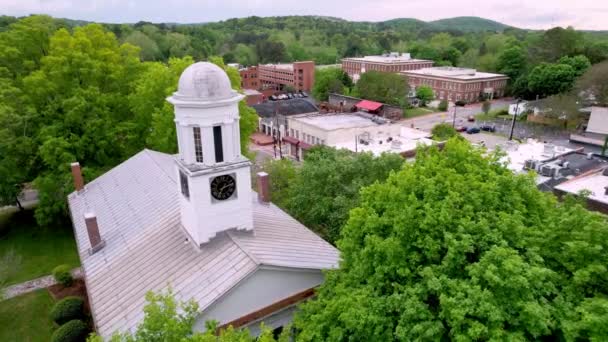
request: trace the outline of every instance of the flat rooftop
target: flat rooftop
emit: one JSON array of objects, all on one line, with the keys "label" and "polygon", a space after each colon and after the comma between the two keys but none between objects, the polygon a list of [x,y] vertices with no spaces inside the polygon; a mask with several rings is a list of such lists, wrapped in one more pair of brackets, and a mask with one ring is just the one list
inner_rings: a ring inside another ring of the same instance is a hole
[{"label": "flat rooftop", "polygon": [[432,67],[428,68],[424,68],[416,70],[401,71],[402,74],[407,74],[425,76],[441,77],[464,80],[470,80],[490,78],[503,77],[509,77],[502,74],[489,73],[485,72],[480,72],[475,69],[466,68],[448,67]]},{"label": "flat rooftop", "polygon": [[289,63],[283,63],[281,64],[267,64],[259,65],[259,68],[272,68],[276,69],[293,70],[293,64]]},{"label": "flat rooftop", "polygon": [[419,146],[428,146],[437,143],[431,139],[430,140],[431,133],[407,127],[401,127],[400,134],[391,136],[391,141],[387,141],[387,136],[383,135],[373,136],[368,140],[367,144],[363,144],[354,140],[333,145],[333,147],[340,149],[346,149],[357,152],[370,152],[376,156],[386,152],[399,153],[409,152],[414,150]]},{"label": "flat rooftop", "polygon": [[355,128],[362,128],[372,126],[376,126],[390,123],[387,120],[379,117],[373,120],[371,119],[372,115],[360,112],[354,113],[323,114],[297,117],[296,120],[303,123],[314,126],[324,130],[331,130]]},{"label": "flat rooftop", "polygon": [[406,63],[429,62],[433,62],[429,60],[417,59],[413,58],[408,54],[404,55],[379,55],[360,57],[352,57],[342,59],[344,60],[348,60],[365,62],[376,63],[386,63],[390,64],[391,63],[395,64]]},{"label": "flat rooftop", "polygon": [[507,167],[515,172],[524,172],[524,165],[526,160],[535,160],[539,162],[545,162],[572,152],[575,150],[551,144],[546,144],[529,138],[526,143],[501,146],[501,148],[508,154],[504,157],[503,161],[507,162]]},{"label": "flat rooftop", "polygon": [[588,190],[590,193],[588,198],[602,203],[608,203],[608,197],[605,193],[605,189],[608,185],[608,176],[603,176],[602,170],[598,170],[572,179],[555,186],[555,189],[568,193],[576,195],[580,193],[583,190]]}]

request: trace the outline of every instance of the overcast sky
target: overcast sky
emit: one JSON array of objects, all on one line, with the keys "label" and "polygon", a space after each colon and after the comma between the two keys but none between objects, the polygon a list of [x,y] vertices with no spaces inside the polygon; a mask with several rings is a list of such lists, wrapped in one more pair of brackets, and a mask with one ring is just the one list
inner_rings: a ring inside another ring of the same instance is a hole
[{"label": "overcast sky", "polygon": [[189,23],[217,21],[235,17],[293,15],[318,15],[333,16],[351,20],[381,21],[386,19],[410,17],[417,18],[425,21],[458,16],[478,16],[499,21],[511,25],[524,28],[544,29],[556,26],[573,26],[578,29],[608,30],[608,0],[457,0],[300,0],[198,0],[23,0],[0,0],[0,14],[19,16],[42,13],[58,17],[115,23],[144,21]]}]

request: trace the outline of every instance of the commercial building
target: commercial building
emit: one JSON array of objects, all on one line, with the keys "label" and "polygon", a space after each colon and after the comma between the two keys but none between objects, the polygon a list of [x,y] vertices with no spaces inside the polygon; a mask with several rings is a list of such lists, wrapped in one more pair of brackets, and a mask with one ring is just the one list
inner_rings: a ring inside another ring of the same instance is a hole
[{"label": "commercial building", "polygon": [[335,248],[269,201],[269,176],[263,172],[257,175],[257,193],[252,190],[251,162],[241,154],[238,103],[245,97],[231,89],[230,81],[224,70],[211,63],[200,62],[186,68],[179,79],[178,89],[168,100],[174,107],[179,153],[172,155],[145,149],[85,185],[77,162],[71,165],[76,190],[67,197],[95,330],[106,341],[115,333],[135,330],[143,319],[146,293],[150,291],[157,293],[171,289],[177,301],[195,301],[200,309],[193,326],[194,331],[205,331],[207,321],[215,320],[220,327],[248,328],[253,334],[259,334],[261,324],[277,331],[290,322],[297,303],[314,296],[314,289],[324,281],[324,270],[337,268],[340,254]]},{"label": "commercial building", "polygon": [[283,64],[262,64],[255,66],[240,69],[240,73],[242,82],[242,87],[248,89],[284,91],[289,87],[296,91],[309,91],[313,88],[314,80],[315,63],[311,61],[296,62]]},{"label": "commercial building", "polygon": [[404,53],[400,54],[393,51],[392,53],[374,56],[354,57],[346,58],[342,59],[342,70],[348,74],[353,80],[355,83],[359,79],[361,74],[367,71],[374,71],[395,73],[403,71],[414,70],[425,68],[432,67],[434,62],[429,60],[413,59],[409,53]]},{"label": "commercial building", "polygon": [[432,88],[436,99],[451,101],[463,101],[469,103],[477,102],[481,99],[488,98],[490,99],[503,96],[509,77],[505,75],[492,73],[480,72],[474,69],[451,67],[433,67],[416,70],[402,71],[401,74],[407,77],[409,86],[413,89],[424,85]]},{"label": "commercial building", "polygon": [[589,115],[589,119],[585,131],[573,133],[570,136],[570,140],[576,142],[598,146],[603,146],[608,135],[608,107],[596,106],[582,108],[580,111]]},{"label": "commercial building", "polygon": [[301,158],[307,149],[314,145],[325,145],[337,148],[344,148],[356,152],[371,152],[376,155],[386,152],[393,152],[408,156],[420,144],[427,145],[434,144],[430,137],[430,133],[392,123],[388,120],[369,113],[357,112],[353,113],[309,114],[288,117],[288,128],[282,141],[288,145],[289,155],[297,159]]}]

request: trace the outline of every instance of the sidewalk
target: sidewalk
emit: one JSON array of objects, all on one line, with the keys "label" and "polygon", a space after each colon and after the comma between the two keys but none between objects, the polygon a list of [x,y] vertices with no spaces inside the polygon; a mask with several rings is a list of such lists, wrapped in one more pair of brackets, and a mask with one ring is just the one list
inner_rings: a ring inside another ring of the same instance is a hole
[{"label": "sidewalk", "polygon": [[[41,277],[36,279],[21,283],[12,285],[7,287],[3,289],[4,297],[0,299],[0,301],[8,299],[27,293],[40,289],[49,287],[57,283],[51,274],[47,276]],[[71,272],[74,278],[83,278],[83,273],[80,267],[72,270]]]}]

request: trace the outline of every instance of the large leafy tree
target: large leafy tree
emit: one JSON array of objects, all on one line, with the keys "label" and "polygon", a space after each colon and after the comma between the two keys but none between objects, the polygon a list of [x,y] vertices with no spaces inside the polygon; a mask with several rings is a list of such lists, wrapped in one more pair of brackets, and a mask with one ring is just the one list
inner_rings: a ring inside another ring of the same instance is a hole
[{"label": "large leafy tree", "polygon": [[461,139],[451,139],[440,152],[436,147],[418,153],[415,163],[407,163],[400,172],[391,174],[386,182],[377,183],[363,189],[358,207],[352,210],[338,243],[342,258],[339,269],[328,273],[316,299],[304,304],[296,323],[300,341],[380,341],[561,340],[603,340],[606,336],[608,280],[607,271],[608,226],[604,217],[588,211],[571,198],[559,204],[552,195],[537,191],[532,175],[515,175],[504,166],[498,154],[487,155]]},{"label": "large leafy tree", "polygon": [[[388,153],[375,157],[369,153],[356,153],[346,150],[337,150],[333,148],[319,146],[308,151],[301,167],[296,170],[296,175],[290,183],[289,188],[282,187],[283,191],[288,191],[288,198],[286,205],[289,213],[330,242],[335,243],[340,235],[340,231],[348,216],[349,210],[359,205],[359,190],[364,186],[372,184],[377,181],[383,181],[393,171],[400,169],[404,161],[398,154]],[[285,198],[284,194],[279,194],[279,198]],[[275,177],[271,172],[270,177]]]},{"label": "large leafy tree", "polygon": [[355,87],[355,95],[365,99],[372,100],[393,105],[402,105],[405,103],[408,91],[408,86],[406,78],[394,73],[386,73],[374,71],[369,71],[362,74]]},{"label": "large leafy tree", "polygon": [[429,102],[433,100],[434,98],[434,93],[431,87],[426,85],[423,85],[416,88],[416,97],[421,101],[421,105],[424,106]]},{"label": "large leafy tree", "polygon": [[526,51],[522,48],[518,46],[513,46],[502,51],[498,56],[497,66],[497,70],[501,73],[505,74],[510,77],[511,81],[514,81],[525,71],[527,63],[527,58]]},{"label": "large leafy tree", "polygon": [[539,95],[543,97],[570,91],[572,88],[576,79],[576,71],[570,65],[564,64],[552,64],[542,63],[534,68],[527,77],[528,83],[528,88],[531,93]]},{"label": "large leafy tree", "polygon": [[587,57],[583,55],[579,55],[571,57],[567,56],[562,57],[558,62],[560,64],[565,64],[570,66],[574,69],[576,77],[578,77],[585,73],[587,69],[591,67],[591,63]]},{"label": "large leafy tree", "polygon": [[345,72],[338,68],[329,67],[331,68],[320,69],[315,71],[315,81],[312,90],[312,94],[315,99],[319,101],[327,101],[330,93],[334,93],[343,94],[348,89],[352,88],[352,81],[349,76]]},{"label": "large leafy tree", "polygon": [[58,30],[50,39],[48,54],[40,59],[40,68],[23,78],[23,91],[31,107],[24,134],[35,142],[36,147],[27,154],[34,163],[36,177],[35,184],[39,192],[40,203],[36,211],[36,217],[41,224],[50,224],[56,215],[66,214],[65,196],[72,190],[69,184],[69,163],[78,160],[84,164],[87,178],[93,177],[107,167],[115,165],[127,156],[126,152],[136,146],[141,148],[145,145],[134,132],[138,129],[132,119],[127,99],[142,68],[138,55],[138,49],[128,44],[120,45],[114,35],[104,30],[100,25],[93,24],[76,28],[73,33],[63,29]]},{"label": "large leafy tree", "polygon": [[592,66],[577,82],[576,89],[581,92],[584,96],[583,100],[587,101],[590,95],[595,101],[601,105],[608,105],[608,61],[603,62]]}]

